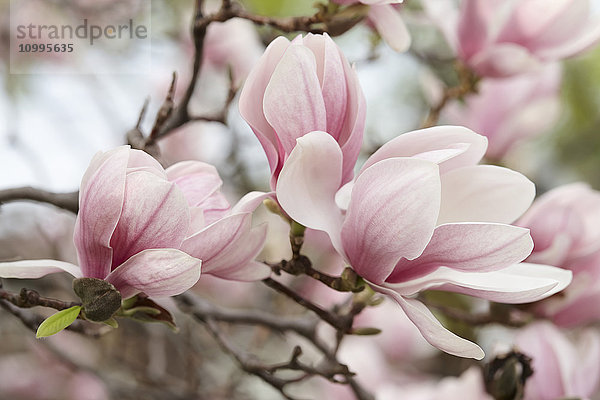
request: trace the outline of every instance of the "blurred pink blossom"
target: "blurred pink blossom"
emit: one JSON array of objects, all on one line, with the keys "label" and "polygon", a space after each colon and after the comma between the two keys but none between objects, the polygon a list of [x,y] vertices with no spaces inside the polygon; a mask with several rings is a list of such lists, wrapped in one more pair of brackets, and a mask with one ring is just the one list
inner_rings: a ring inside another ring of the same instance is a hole
[{"label": "blurred pink blossom", "polygon": [[574,275],[573,284],[559,296],[554,297],[543,302],[536,307],[537,311],[548,317],[561,326],[575,326],[600,319],[600,311],[597,306],[600,298],[600,193],[590,188],[587,184],[575,183],[556,188],[539,197],[525,215],[518,221],[518,225],[529,228],[534,242],[534,249],[527,261],[551,264],[573,271]]},{"label": "blurred pink blossom", "polygon": [[368,159],[356,178],[340,188],[343,181],[343,153],[335,139],[325,132],[312,132],[299,138],[280,174],[276,190],[278,200],[284,210],[296,221],[310,228],[327,232],[333,245],[358,274],[367,280],[374,289],[392,297],[431,344],[448,353],[465,357],[482,358],[484,353],[477,345],[455,335],[444,328],[423,303],[413,298],[419,292],[433,288],[467,294],[503,303],[521,303],[535,301],[561,290],[570,282],[571,273],[558,268],[532,264],[518,264],[530,254],[533,244],[527,230],[507,224],[517,219],[529,206],[534,196],[533,184],[522,175],[502,167],[476,165],[486,151],[486,139],[462,127],[436,127],[401,135],[383,146]]},{"label": "blurred pink blossom", "polygon": [[521,351],[533,359],[532,364],[534,374],[526,382],[524,400],[552,400],[560,398],[589,398],[596,390],[600,381],[600,337],[596,331],[587,330],[580,333],[576,340],[571,340],[554,326],[547,322],[538,322],[527,327],[518,333],[515,343]]},{"label": "blurred pink blossom", "polygon": [[485,79],[480,84],[477,93],[469,95],[464,99],[464,103],[454,102],[444,109],[442,118],[454,123],[468,127],[487,137],[489,145],[486,156],[499,161],[517,144],[521,141],[548,131],[555,124],[560,112],[560,104],[559,93],[561,78],[561,68],[556,64],[550,64],[537,73],[525,74],[510,78],[498,79]]},{"label": "blurred pink blossom", "polygon": [[330,36],[309,34],[304,37],[298,36],[291,43],[283,37],[275,38],[248,77],[241,93],[239,104],[241,115],[251,127],[261,143],[266,154],[271,170],[271,187],[274,188],[283,164],[295,146],[296,139],[312,131],[319,130],[327,131],[339,144],[344,155],[342,184],[351,180],[362,142],[365,119],[365,101],[355,72]]},{"label": "blurred pink blossom", "polygon": [[428,13],[438,25],[459,57],[482,77],[504,77],[531,71],[546,63],[564,59],[578,54],[595,45],[600,38],[600,18],[592,13],[590,0],[560,0],[556,1],[534,0],[505,1],[501,0],[462,0],[458,13],[445,3],[434,0],[427,0],[423,3]]}]

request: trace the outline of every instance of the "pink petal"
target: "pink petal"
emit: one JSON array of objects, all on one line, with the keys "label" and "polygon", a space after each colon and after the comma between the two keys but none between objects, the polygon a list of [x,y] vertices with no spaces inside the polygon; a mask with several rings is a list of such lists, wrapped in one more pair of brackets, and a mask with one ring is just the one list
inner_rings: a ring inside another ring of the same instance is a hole
[{"label": "pink petal", "polygon": [[507,77],[513,75],[539,70],[541,65],[538,59],[525,47],[511,43],[500,43],[489,47],[477,54],[469,60],[469,64],[479,75],[487,77]]},{"label": "pink petal", "polygon": [[312,132],[298,139],[297,144],[284,165],[278,180],[276,192],[279,203],[285,212],[294,220],[307,227],[327,232],[337,249],[341,250],[341,244],[339,236],[342,219],[341,213],[335,202],[335,195],[341,184],[342,170],[342,155],[339,146],[333,137],[324,132]]},{"label": "pink petal", "polygon": [[379,34],[392,49],[398,52],[404,52],[408,50],[411,44],[411,38],[407,28],[399,14],[394,7],[388,4],[381,4],[379,5],[371,5],[368,15],[370,21],[374,24],[376,29]]},{"label": "pink petal", "polygon": [[179,250],[173,249],[148,249],[134,255],[107,276],[106,281],[110,282],[120,291],[123,298],[131,297],[139,292],[143,292],[152,297],[163,297],[172,296],[182,293],[190,288],[198,281],[200,274],[201,260],[194,258]]},{"label": "pink petal", "polygon": [[[346,183],[353,179],[355,165],[362,146],[366,116],[366,101],[359,82],[358,77],[354,68],[350,67],[348,63],[343,63],[348,86],[348,93],[346,111],[347,115],[340,135],[338,139],[343,154],[342,183]],[[340,48],[338,50],[343,58]]]},{"label": "pink petal", "polygon": [[487,5],[485,1],[477,0],[463,0],[461,6],[458,28],[458,39],[461,55],[465,60],[482,50],[486,43],[489,39],[488,32],[490,25],[490,20],[493,16],[491,13],[493,6],[491,5],[498,2],[490,1]]},{"label": "pink petal", "polygon": [[142,171],[148,172],[153,174],[162,179],[166,179],[166,175],[165,171],[160,163],[154,158],[144,151],[131,149],[133,150],[129,150],[129,158],[127,168],[127,172],[128,174],[133,172]]},{"label": "pink petal", "polygon": [[421,255],[413,260],[402,259],[396,265],[393,272],[385,282],[392,283],[401,282],[431,273],[441,266],[468,272],[484,272],[502,269],[525,259],[531,252],[533,248],[533,242],[527,229],[501,224],[464,223],[441,225],[436,228],[430,241]]},{"label": "pink petal", "polygon": [[82,180],[79,198],[80,209],[77,216],[74,234],[74,242],[77,249],[80,266],[84,276],[102,279],[110,272],[113,253],[110,243],[111,237],[121,214],[125,189],[126,171],[130,150],[126,145],[106,153],[96,155],[92,161]]},{"label": "pink petal", "polygon": [[531,181],[521,174],[506,168],[486,165],[478,165],[451,170],[442,176],[442,196],[440,213],[438,224],[454,222],[485,222],[512,223],[524,213],[530,206],[535,196],[535,186]]},{"label": "pink petal", "polygon": [[464,127],[452,126],[437,126],[406,133],[399,136],[385,144],[372,155],[365,163],[361,170],[361,172],[378,161],[393,157],[412,157],[419,154],[437,150],[456,149],[461,150],[468,146],[467,150],[459,152],[456,156],[440,163],[440,172],[442,173],[459,167],[477,164],[481,159],[485,153],[487,146],[487,139]]},{"label": "pink petal", "polygon": [[296,144],[296,139],[312,131],[327,129],[327,120],[324,100],[316,71],[316,63],[314,54],[307,48],[301,45],[291,44],[277,65],[265,92],[263,106],[264,115],[276,133],[286,154],[290,153]]},{"label": "pink petal", "polygon": [[347,85],[344,66],[347,62],[344,57],[339,51],[337,46],[333,41],[326,33],[322,35],[315,35],[308,33],[302,43],[314,53],[317,70],[317,74],[321,87],[326,112],[327,124],[325,131],[332,135],[338,141],[346,115],[347,99]]},{"label": "pink petal", "polygon": [[80,278],[83,276],[81,270],[78,266],[65,262],[54,260],[21,260],[23,261],[0,262],[0,278],[34,279],[39,278],[49,274],[61,272],[66,272],[72,275],[76,278]]},{"label": "pink petal", "polygon": [[269,277],[271,273],[271,268],[261,262],[254,261],[250,261],[242,268],[234,269],[223,273],[216,271],[211,275],[224,279],[232,281],[248,282],[252,282],[261,280],[265,279]]},{"label": "pink petal", "polygon": [[209,164],[197,161],[185,161],[175,164],[167,169],[167,173],[169,181],[174,182],[184,194],[190,207],[198,207],[203,210],[206,223],[209,224],[215,221],[221,217],[229,210],[230,206],[227,200],[220,190],[223,183],[215,167]]},{"label": "pink petal", "polygon": [[385,285],[406,296],[410,296],[422,291],[431,289],[455,292],[503,303],[516,304],[536,301],[550,296],[565,288],[570,282],[572,278],[572,272],[563,269],[537,264],[519,263],[500,270],[487,272],[465,272],[443,267],[423,277],[402,283],[390,284]]},{"label": "pink petal", "polygon": [[241,92],[239,102],[239,109],[242,116],[251,127],[258,138],[265,151],[272,172],[275,172],[277,166],[279,161],[278,156],[278,140],[273,129],[266,120],[263,110],[263,101],[266,88],[277,65],[290,43],[285,37],[278,37],[268,46],[258,63],[252,70],[249,75]]},{"label": "pink petal", "polygon": [[127,179],[122,212],[118,223],[110,242],[114,252],[112,264],[113,269],[118,266],[137,253],[146,249],[169,248],[179,248],[188,232],[190,215],[186,199],[176,185],[146,172],[135,172],[128,175]]},{"label": "pink petal", "polygon": [[440,194],[440,181],[437,165],[426,161],[404,158],[392,158],[377,163],[363,171],[358,177],[352,190],[351,199],[342,228],[342,242],[349,262],[358,274],[372,282],[377,283],[384,281],[392,271],[397,262],[403,257],[410,259],[416,258],[422,253],[432,236],[439,208]]},{"label": "pink petal", "polygon": [[[262,249],[266,238],[266,225],[261,226],[251,229],[252,216],[249,212],[226,217],[210,225],[185,241],[182,246],[182,250],[203,260],[203,273],[210,274],[227,279],[234,276],[239,280],[245,280],[260,274],[263,278],[271,273],[262,267],[262,272],[257,271],[255,266],[249,265]],[[243,279],[245,270],[251,267],[255,270],[248,271],[247,279]]]},{"label": "pink petal", "polygon": [[372,285],[375,290],[390,296],[400,305],[408,317],[415,325],[427,341],[437,348],[447,353],[461,357],[478,359],[482,359],[485,355],[482,349],[474,343],[458,336],[448,330],[440,323],[426,306],[417,300],[405,298],[393,290],[386,287]]},{"label": "pink petal", "polygon": [[271,192],[267,193],[258,191],[253,191],[245,195],[233,206],[231,210],[231,214],[249,212],[253,212],[262,202],[268,198],[275,199],[275,193]]},{"label": "pink petal", "polygon": [[271,273],[271,268],[265,264],[253,261],[263,248],[266,239],[267,229],[267,225],[263,224],[246,232],[228,247],[227,251],[222,252],[217,256],[208,261],[210,271],[208,273],[221,278],[230,280],[247,281],[261,280],[267,278]]}]

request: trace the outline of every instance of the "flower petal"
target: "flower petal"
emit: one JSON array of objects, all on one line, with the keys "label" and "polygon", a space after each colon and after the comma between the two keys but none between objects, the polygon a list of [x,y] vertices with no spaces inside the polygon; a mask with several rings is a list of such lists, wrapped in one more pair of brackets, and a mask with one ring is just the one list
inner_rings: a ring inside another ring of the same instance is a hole
[{"label": "flower petal", "polygon": [[453,222],[483,222],[512,223],[524,213],[530,206],[535,196],[535,185],[523,175],[510,169],[487,165],[478,165],[451,170],[442,176],[442,197],[440,213],[438,224]]},{"label": "flower petal", "polygon": [[250,73],[241,92],[239,102],[239,109],[242,116],[251,127],[263,147],[268,159],[271,171],[274,173],[278,164],[278,141],[275,132],[266,119],[263,110],[263,100],[266,89],[274,70],[290,43],[285,37],[278,37],[269,45],[257,64]]},{"label": "flower petal", "polygon": [[565,288],[570,282],[572,278],[572,272],[558,268],[537,264],[519,263],[500,270],[487,272],[465,272],[443,267],[423,277],[402,283],[385,284],[405,296],[409,296],[425,290],[432,289],[455,292],[469,295],[503,303],[515,304],[531,302],[543,299]]},{"label": "flower petal", "polygon": [[399,14],[394,7],[388,4],[382,4],[378,5],[371,5],[369,10],[368,17],[370,21],[374,24],[376,29],[379,34],[392,49],[398,52],[405,52],[410,48],[411,42],[411,37],[407,28]]},{"label": "flower petal", "polygon": [[487,139],[464,127],[454,126],[435,126],[437,127],[428,128],[405,133],[386,143],[371,156],[365,163],[360,172],[379,161],[393,157],[412,157],[419,154],[436,150],[453,149],[463,149],[467,145],[468,149],[445,161],[440,164],[440,172],[444,173],[449,170],[464,166],[476,164],[484,156],[487,146]]},{"label": "flower petal", "polygon": [[[262,249],[266,236],[266,224],[261,226],[251,229],[252,214],[248,213],[240,213],[226,217],[212,224],[186,240],[182,246],[182,250],[194,256],[203,260],[203,273],[210,274],[227,279],[231,276],[235,276],[240,280],[244,275],[244,271]],[[248,278],[256,276],[258,271],[248,271]],[[263,278],[270,274],[270,270],[262,269]]]},{"label": "flower petal", "polygon": [[391,158],[374,164],[359,175],[352,189],[351,199],[342,228],[342,240],[348,261],[358,274],[372,282],[377,283],[384,281],[392,271],[397,262],[403,257],[410,259],[416,258],[422,253],[432,236],[439,209],[440,193],[440,179],[437,165],[428,161],[406,158]]},{"label": "flower petal", "polygon": [[290,153],[296,144],[296,139],[311,131],[326,130],[327,126],[327,120],[324,100],[317,74],[315,56],[308,48],[298,44],[291,44],[275,68],[270,81],[265,90],[263,108],[265,117],[276,133],[286,154]]},{"label": "flower petal", "polygon": [[426,306],[418,300],[405,298],[393,290],[386,287],[378,286],[373,286],[375,290],[390,296],[400,305],[408,317],[415,325],[427,341],[438,349],[450,354],[462,357],[478,359],[482,359],[485,355],[482,349],[476,344],[458,336],[448,330],[440,323]]},{"label": "flower petal", "polygon": [[335,195],[341,184],[342,172],[342,153],[335,139],[326,133],[317,131],[308,134],[298,139],[297,144],[284,165],[278,180],[276,192],[278,200],[284,211],[294,220],[307,227],[327,232],[336,248],[340,252],[341,242],[339,237],[342,220],[341,213],[335,202]]},{"label": "flower petal", "polygon": [[0,262],[0,278],[34,279],[39,278],[49,274],[61,272],[66,272],[72,275],[76,278],[80,278],[83,276],[81,270],[78,266],[65,262],[54,260],[20,260],[22,261]]},{"label": "flower petal", "polygon": [[436,228],[431,239],[423,253],[417,259],[411,260],[402,259],[396,265],[394,271],[385,282],[392,283],[406,281],[432,272],[442,266],[463,271],[484,272],[502,269],[525,259],[531,252],[533,248],[533,242],[529,234],[529,230],[509,225],[499,224],[464,223],[440,225]]},{"label": "flower petal", "polygon": [[200,276],[201,261],[177,249],[147,249],[136,254],[109,274],[105,280],[111,283],[120,291],[123,298],[131,297],[139,292],[143,292],[151,297],[164,297],[177,295],[187,290],[197,282]]},{"label": "flower petal", "polygon": [[76,221],[74,235],[74,242],[77,249],[79,263],[84,276],[102,279],[110,272],[113,253],[110,243],[111,237],[116,227],[121,214],[125,190],[126,172],[130,151],[128,146],[123,146],[106,153],[96,155],[91,162],[82,180],[79,198],[79,211]]},{"label": "flower petal", "polygon": [[110,243],[114,250],[112,265],[113,270],[135,254],[146,249],[169,248],[179,248],[188,232],[190,217],[188,205],[184,196],[175,184],[159,178],[152,174],[142,171],[128,174],[122,212]]}]

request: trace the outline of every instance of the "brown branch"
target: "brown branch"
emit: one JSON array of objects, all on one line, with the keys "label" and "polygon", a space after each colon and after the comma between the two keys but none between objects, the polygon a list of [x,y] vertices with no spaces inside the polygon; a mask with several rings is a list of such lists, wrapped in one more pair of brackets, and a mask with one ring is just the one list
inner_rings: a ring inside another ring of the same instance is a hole
[{"label": "brown branch", "polygon": [[315,313],[322,320],[338,330],[343,330],[345,333],[348,328],[345,320],[338,315],[323,309],[319,306],[309,301],[279,282],[270,278],[265,278],[262,282],[269,287],[284,295],[305,308]]},{"label": "brown branch", "polygon": [[8,202],[21,201],[25,200],[46,203],[72,212],[77,213],[79,208],[78,197],[78,191],[67,193],[56,193],[31,187],[21,187],[19,188],[15,188],[0,190],[0,204]]},{"label": "brown branch", "polygon": [[52,298],[44,297],[34,290],[22,288],[19,294],[13,293],[0,289],[0,299],[7,301],[20,308],[29,308],[37,306],[52,308],[59,311],[75,306],[81,305],[81,303],[73,302],[68,302]]},{"label": "brown branch", "polygon": [[443,94],[442,98],[438,104],[431,108],[425,120],[422,125],[422,128],[427,128],[436,125],[442,111],[449,101],[461,98],[470,93],[476,92],[479,78],[467,67],[461,63],[457,62],[455,67],[458,75],[459,81],[458,85],[456,86],[445,88]]}]

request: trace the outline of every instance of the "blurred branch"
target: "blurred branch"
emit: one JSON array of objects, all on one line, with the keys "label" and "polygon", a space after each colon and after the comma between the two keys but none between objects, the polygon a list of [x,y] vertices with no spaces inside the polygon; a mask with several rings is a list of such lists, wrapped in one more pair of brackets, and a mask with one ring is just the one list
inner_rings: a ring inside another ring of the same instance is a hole
[{"label": "blurred branch", "polygon": [[429,301],[424,298],[420,298],[427,306],[436,310],[447,317],[453,320],[472,326],[479,326],[491,324],[498,324],[511,327],[523,327],[532,321],[532,316],[509,305],[502,305],[495,303],[491,303],[490,311],[487,313],[473,314],[472,312],[439,304]]},{"label": "blurred branch", "polygon": [[79,208],[77,191],[68,193],[56,193],[31,187],[22,187],[18,188],[15,188],[0,190],[0,204],[8,202],[20,201],[27,200],[51,204],[55,206],[72,212],[77,213]]},{"label": "blurred branch", "polygon": [[426,128],[431,127],[437,124],[442,111],[449,101],[462,98],[466,95],[477,91],[477,85],[479,78],[467,67],[461,63],[457,62],[455,68],[458,75],[459,83],[455,86],[445,88],[441,98],[437,105],[431,107],[427,116],[421,127],[422,128]]},{"label": "blurred branch", "polygon": [[[190,315],[197,321],[203,324],[221,348],[235,360],[242,370],[258,377],[276,389],[287,399],[297,400],[285,392],[285,388],[291,384],[299,382],[314,376],[320,376],[332,382],[342,384],[348,384],[359,400],[373,400],[372,396],[353,379],[354,375],[345,364],[341,363],[337,358],[337,348],[334,350],[321,341],[316,332],[317,319],[292,319],[250,310],[237,311],[220,308],[188,294],[184,294],[174,297],[181,311]],[[217,321],[234,324],[254,324],[264,326],[278,332],[292,331],[299,334],[307,339],[319,349],[326,358],[315,367],[300,360],[302,353],[301,347],[295,346],[289,361],[270,365],[265,364],[255,359],[253,355],[240,350],[233,345],[229,339],[219,328]],[[283,370],[298,371],[299,375],[288,378],[277,377],[278,372]]]}]

